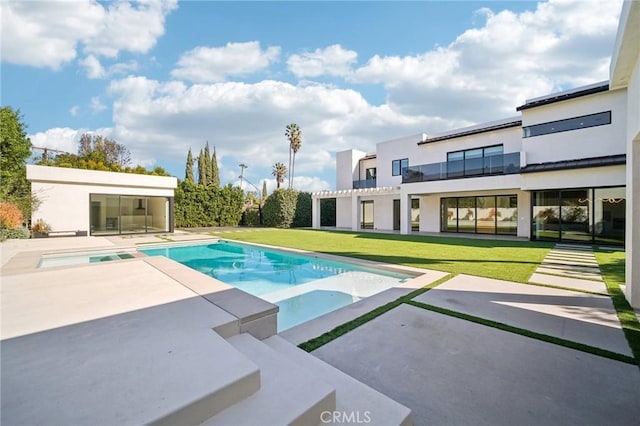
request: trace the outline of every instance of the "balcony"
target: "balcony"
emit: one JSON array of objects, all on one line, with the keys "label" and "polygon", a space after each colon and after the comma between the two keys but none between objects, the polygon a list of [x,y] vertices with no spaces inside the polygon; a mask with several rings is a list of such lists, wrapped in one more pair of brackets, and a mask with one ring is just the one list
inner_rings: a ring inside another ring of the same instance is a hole
[{"label": "balcony", "polygon": [[373,179],[369,179],[363,180],[353,181],[353,189],[357,189],[374,188],[376,187],[376,180],[374,177]]},{"label": "balcony", "polygon": [[412,166],[405,168],[403,172],[402,183],[411,183],[444,180],[499,175],[516,174],[520,172],[520,152],[489,156],[453,161]]}]

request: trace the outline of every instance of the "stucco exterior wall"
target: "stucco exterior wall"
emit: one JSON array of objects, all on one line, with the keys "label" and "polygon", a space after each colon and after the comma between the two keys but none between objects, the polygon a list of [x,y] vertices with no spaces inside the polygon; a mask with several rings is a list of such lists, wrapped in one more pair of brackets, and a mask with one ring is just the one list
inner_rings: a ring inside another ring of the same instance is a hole
[{"label": "stucco exterior wall", "polygon": [[349,190],[353,188],[353,181],[358,179],[358,164],[360,159],[365,156],[364,152],[356,150],[347,150],[336,153],[336,190]]},{"label": "stucco exterior wall", "polygon": [[522,138],[522,147],[526,154],[526,164],[532,164],[584,158],[607,156],[625,153],[626,109],[626,90],[616,90],[603,92],[523,110],[522,115],[523,127],[538,124],[608,111],[612,111],[611,124],[538,136]]},{"label": "stucco exterior wall", "polygon": [[84,170],[32,165],[27,165],[27,179],[31,181],[32,192],[41,202],[40,206],[32,213],[32,222],[41,219],[51,225],[53,231],[68,231],[77,230],[90,231],[90,194],[107,194],[173,197],[177,182],[177,178]]}]

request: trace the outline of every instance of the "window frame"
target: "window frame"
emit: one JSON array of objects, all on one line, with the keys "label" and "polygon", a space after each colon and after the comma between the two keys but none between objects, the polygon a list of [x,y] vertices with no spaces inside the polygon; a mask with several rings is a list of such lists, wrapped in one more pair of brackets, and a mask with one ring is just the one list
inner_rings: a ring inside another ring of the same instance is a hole
[{"label": "window frame", "polygon": [[[522,127],[522,137],[527,138],[552,134],[606,125],[610,125],[612,122],[612,110],[595,113],[559,120],[541,123]],[[591,121],[585,125],[578,124],[581,120],[584,121],[590,118],[599,117],[606,117],[604,122]]]},{"label": "window frame", "polygon": [[[404,173],[404,169],[408,168],[409,166],[408,162],[408,158],[404,158],[402,159],[392,160],[392,176],[402,176]],[[396,174],[396,163],[397,165],[398,172]],[[403,168],[403,164],[404,162],[404,166]]]}]

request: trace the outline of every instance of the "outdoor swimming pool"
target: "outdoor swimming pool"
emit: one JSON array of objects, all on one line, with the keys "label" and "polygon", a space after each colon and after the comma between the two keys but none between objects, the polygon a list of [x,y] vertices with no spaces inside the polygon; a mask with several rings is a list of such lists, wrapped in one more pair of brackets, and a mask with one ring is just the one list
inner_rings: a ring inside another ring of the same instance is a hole
[{"label": "outdoor swimming pool", "polygon": [[278,305],[280,309],[278,316],[278,331],[282,331],[395,286],[415,276],[412,275],[365,267],[343,262],[337,262],[224,241],[209,244],[142,249],[140,251],[150,256],[162,255],[256,296]]}]

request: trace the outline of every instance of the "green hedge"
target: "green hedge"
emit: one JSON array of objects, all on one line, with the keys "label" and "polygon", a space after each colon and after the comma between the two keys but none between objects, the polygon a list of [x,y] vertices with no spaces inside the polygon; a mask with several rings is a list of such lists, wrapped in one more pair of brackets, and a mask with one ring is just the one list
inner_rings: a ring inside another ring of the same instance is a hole
[{"label": "green hedge", "polygon": [[277,189],[266,199],[263,209],[263,222],[265,226],[282,228],[299,227],[307,227],[311,226],[311,193],[299,192],[293,189]]},{"label": "green hedge", "polygon": [[0,243],[8,239],[24,239],[29,238],[29,231],[25,228],[16,228],[14,229],[0,228]]},{"label": "green hedge", "polygon": [[219,188],[212,185],[206,186],[187,181],[181,181],[175,191],[175,227],[238,226],[242,217],[242,209],[244,201],[244,192],[238,187],[230,185]]}]

